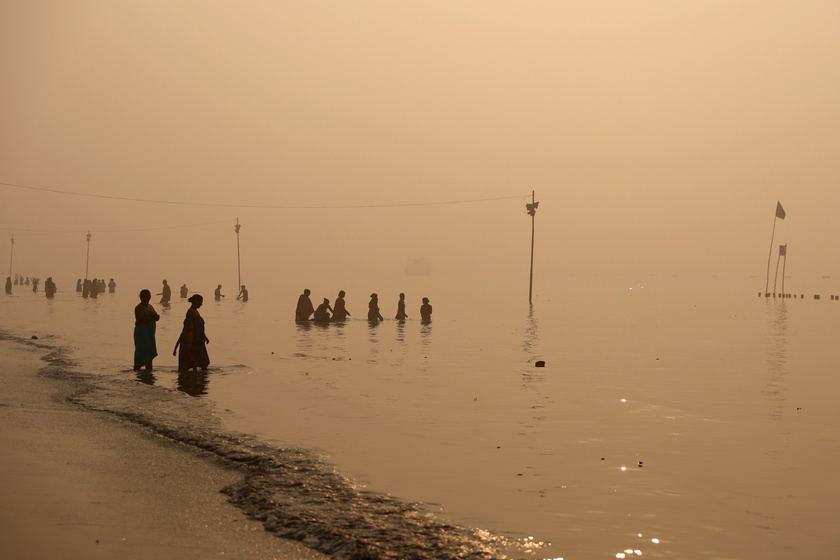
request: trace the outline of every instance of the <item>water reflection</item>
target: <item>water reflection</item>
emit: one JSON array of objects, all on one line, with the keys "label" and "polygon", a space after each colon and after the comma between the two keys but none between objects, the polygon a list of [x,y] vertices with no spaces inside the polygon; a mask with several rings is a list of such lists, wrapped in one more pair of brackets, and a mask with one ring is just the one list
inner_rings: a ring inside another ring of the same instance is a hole
[{"label": "water reflection", "polygon": [[536,317],[533,305],[529,305],[529,309],[527,317],[522,346],[523,350],[528,356],[528,364],[523,372],[523,380],[528,383],[540,381],[544,380],[543,369],[535,369],[538,362],[542,362],[542,358],[535,352],[539,341],[539,322]]},{"label": "water reflection", "polygon": [[191,396],[197,396],[206,395],[209,382],[208,371],[193,371],[179,372],[177,388]]},{"label": "water reflection", "polygon": [[421,346],[428,348],[431,344],[432,340],[431,336],[432,330],[432,326],[431,322],[422,322],[420,332],[421,342]]},{"label": "water reflection", "polygon": [[311,322],[305,321],[299,321],[295,323],[298,335],[296,342],[297,348],[297,356],[302,357],[307,356],[312,350],[313,346],[311,330],[313,326]]},{"label": "water reflection", "polygon": [[392,361],[392,365],[399,367],[405,366],[406,361],[406,357],[408,353],[408,345],[405,336],[405,320],[398,320],[396,323],[396,332],[397,352]]},{"label": "water reflection", "polygon": [[397,321],[397,336],[396,341],[404,345],[405,341],[405,321]]},{"label": "water reflection", "polygon": [[367,360],[367,363],[372,364],[378,363],[379,353],[379,340],[377,334],[377,328],[381,322],[378,321],[368,321],[370,348],[370,354]]},{"label": "water reflection", "polygon": [[785,378],[789,372],[787,353],[788,339],[788,305],[785,299],[767,300],[767,311],[769,330],[767,356],[767,369],[769,373],[766,390],[763,392],[776,403],[770,413],[774,418],[781,419],[784,398],[782,394],[784,390]]},{"label": "water reflection", "polygon": [[525,337],[523,343],[523,350],[527,353],[531,353],[539,338],[538,331],[538,321],[534,313],[534,309],[533,305],[529,305],[529,309],[527,317],[527,322],[525,330]]},{"label": "water reflection", "polygon": [[137,380],[145,384],[150,385],[154,385],[156,382],[156,378],[153,372],[142,369],[135,372],[135,376]]}]

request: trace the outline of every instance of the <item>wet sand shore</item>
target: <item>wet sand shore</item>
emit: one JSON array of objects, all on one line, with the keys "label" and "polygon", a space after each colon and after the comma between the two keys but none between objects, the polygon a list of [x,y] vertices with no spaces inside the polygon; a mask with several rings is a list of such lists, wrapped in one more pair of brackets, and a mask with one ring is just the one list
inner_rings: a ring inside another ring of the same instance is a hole
[{"label": "wet sand shore", "polygon": [[266,532],[261,523],[246,518],[219,490],[242,479],[242,474],[218,459],[169,440],[110,414],[86,410],[64,399],[74,389],[71,383],[38,375],[48,350],[24,342],[0,340],[0,488],[0,535],[5,557],[20,559],[64,558],[185,559],[227,558],[316,560],[328,557],[297,542],[283,539]]}]

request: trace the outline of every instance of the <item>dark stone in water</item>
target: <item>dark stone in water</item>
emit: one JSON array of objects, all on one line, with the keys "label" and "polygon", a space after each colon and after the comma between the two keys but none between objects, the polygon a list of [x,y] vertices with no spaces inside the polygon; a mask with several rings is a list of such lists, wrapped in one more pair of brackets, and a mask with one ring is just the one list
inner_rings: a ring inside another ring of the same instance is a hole
[{"label": "dark stone in water", "polygon": [[545,361],[539,360],[541,361],[536,361],[535,364],[536,367],[545,367]]}]

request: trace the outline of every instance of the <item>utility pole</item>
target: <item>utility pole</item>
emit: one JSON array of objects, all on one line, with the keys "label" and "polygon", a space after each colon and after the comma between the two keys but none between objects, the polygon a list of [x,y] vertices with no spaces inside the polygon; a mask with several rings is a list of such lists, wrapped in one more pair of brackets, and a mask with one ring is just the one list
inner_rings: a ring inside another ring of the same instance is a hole
[{"label": "utility pole", "polygon": [[89,259],[90,243],[91,239],[91,234],[89,230],[86,237],[87,239],[87,247],[86,268],[85,275],[84,279],[87,280],[88,279]]},{"label": "utility pole", "polygon": [[240,229],[240,225],[237,217],[237,222],[234,228],[237,236],[237,258],[238,274],[238,278],[237,291],[241,289],[242,284],[241,283],[241,271],[240,248],[239,235]]},{"label": "utility pole", "polygon": [[11,239],[10,263],[9,270],[9,277],[13,276],[12,275],[13,256],[14,242],[14,234],[12,234]]},{"label": "utility pole", "polygon": [[529,305],[532,304],[533,282],[534,256],[535,225],[535,214],[538,207],[539,203],[534,201],[535,193],[532,189],[532,202],[529,204],[526,203],[526,211],[532,218],[531,254],[530,265],[529,301]]}]

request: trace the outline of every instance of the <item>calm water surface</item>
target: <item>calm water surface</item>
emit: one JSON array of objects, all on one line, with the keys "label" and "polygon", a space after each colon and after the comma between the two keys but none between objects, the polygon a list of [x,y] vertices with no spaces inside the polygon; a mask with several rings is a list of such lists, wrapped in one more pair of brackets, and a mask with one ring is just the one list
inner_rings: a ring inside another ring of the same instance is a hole
[{"label": "calm water surface", "polygon": [[[758,299],[757,279],[734,283],[718,279],[687,289],[680,280],[557,279],[550,294],[536,297],[534,306],[498,298],[498,285],[435,301],[434,323],[422,326],[410,307],[407,323],[387,320],[375,326],[355,318],[340,326],[296,325],[292,319],[295,292],[282,302],[204,302],[212,365],[208,376],[178,376],[171,354],[187,304],[177,298],[159,323],[157,370],[143,382],[188,392],[212,403],[227,429],[252,434],[271,444],[315,448],[356,484],[409,501],[422,502],[443,519],[509,537],[511,557],[582,559],[625,557],[739,559],[840,557],[840,483],[834,472],[840,453],[836,331],[840,301]],[[90,373],[130,377],[135,290],[90,300],[63,291],[51,302],[24,290],[2,300],[2,329],[17,335],[51,335],[74,349],[72,356]],[[348,310],[363,318],[367,300],[348,299]],[[392,316],[390,302],[381,297],[384,316]]]}]

